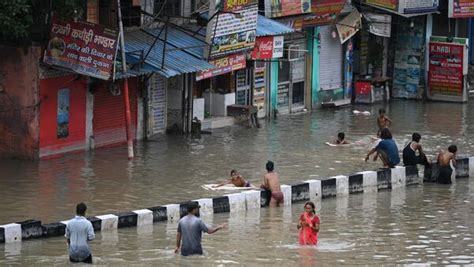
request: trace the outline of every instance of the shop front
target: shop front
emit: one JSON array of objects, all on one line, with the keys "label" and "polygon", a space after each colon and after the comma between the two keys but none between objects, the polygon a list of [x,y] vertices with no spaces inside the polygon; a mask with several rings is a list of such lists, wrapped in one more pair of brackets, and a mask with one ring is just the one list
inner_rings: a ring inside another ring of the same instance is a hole
[{"label": "shop front", "polygon": [[87,78],[79,75],[72,74],[64,76],[44,79],[40,80],[40,94],[39,123],[40,127],[39,134],[39,156],[45,158],[57,154],[74,151],[78,151],[86,149],[86,134]]}]

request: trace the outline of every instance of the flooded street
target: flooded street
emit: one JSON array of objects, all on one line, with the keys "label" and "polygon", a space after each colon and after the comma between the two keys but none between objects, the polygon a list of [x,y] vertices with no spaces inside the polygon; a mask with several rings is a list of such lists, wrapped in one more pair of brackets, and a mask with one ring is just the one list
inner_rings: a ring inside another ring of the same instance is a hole
[{"label": "flooded street", "polygon": [[[126,160],[126,146],[99,149],[88,154],[74,154],[55,159],[39,161],[0,160],[0,224],[32,219],[40,220],[45,223],[72,218],[77,202],[87,202],[89,216],[133,210],[205,197],[226,194],[221,191],[207,191],[200,185],[220,182],[227,178],[231,169],[236,169],[253,184],[260,185],[264,171],[264,163],[272,159],[283,183],[291,183],[378,168],[378,163],[364,163],[363,159],[370,146],[369,141],[376,133],[375,117],[380,106],[355,106],[355,107],[286,116],[262,125],[260,129],[248,129],[238,126],[215,130],[211,135],[202,135],[200,139],[173,135],[156,136],[152,141],[137,144],[137,157],[131,161]],[[159,223],[147,228],[122,229],[111,233],[98,233],[97,240],[92,243],[92,250],[97,264],[128,265],[139,261],[143,264],[175,265],[270,264],[294,264],[311,266],[317,263],[384,264],[425,262],[450,263],[474,263],[473,219],[474,183],[467,178],[450,187],[430,184],[388,192],[352,195],[344,199],[325,199],[321,207],[322,231],[317,249],[298,247],[296,225],[303,204],[296,203],[290,208],[253,210],[240,214],[217,214],[206,220],[215,224],[228,222],[229,228],[212,236],[204,236],[205,256],[186,259],[174,255],[176,224]],[[474,112],[471,105],[393,101],[386,106],[387,114],[394,122],[391,128],[400,150],[415,130],[422,135],[421,143],[428,156],[433,158],[439,149],[454,143],[458,145],[458,156],[474,155]],[[0,265],[17,264],[64,265],[67,261],[67,251],[63,237],[0,245]],[[345,131],[347,140],[367,143],[348,147],[328,147],[325,142],[334,140],[339,131]],[[371,111],[371,116],[353,114],[354,109]]]},{"label": "flooded street", "polygon": [[[214,224],[228,223],[228,228],[212,235],[205,235],[203,239],[204,256],[182,257],[174,254],[177,223],[159,223],[143,228],[126,228],[113,232],[98,232],[96,240],[91,243],[95,264],[117,266],[145,265],[166,266],[193,266],[197,265],[212,266],[236,265],[257,266],[265,265],[290,266],[314,266],[318,264],[335,264],[364,265],[426,263],[451,264],[474,264],[473,216],[474,182],[468,179],[462,179],[456,185],[446,186],[429,184],[376,193],[355,194],[345,198],[324,199],[319,213],[321,217],[321,231],[317,248],[297,246],[298,233],[296,227],[299,214],[303,211],[303,203],[294,203],[292,207],[256,209],[241,213],[223,213],[203,218],[206,222]],[[0,252],[4,247],[5,253],[0,254],[0,265],[18,264],[22,265],[61,266],[68,262],[64,237],[36,240],[0,245]]]}]

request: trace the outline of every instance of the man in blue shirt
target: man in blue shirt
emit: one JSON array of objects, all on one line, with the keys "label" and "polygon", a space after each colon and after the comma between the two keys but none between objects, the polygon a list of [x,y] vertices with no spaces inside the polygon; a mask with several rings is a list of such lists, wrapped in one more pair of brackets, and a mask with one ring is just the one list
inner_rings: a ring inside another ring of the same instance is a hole
[{"label": "man in blue shirt", "polygon": [[376,147],[369,151],[365,159],[366,163],[369,158],[371,154],[377,152],[380,158],[384,165],[384,168],[393,168],[400,163],[400,160],[398,148],[396,144],[392,138],[392,134],[388,128],[383,128],[380,135],[381,139],[382,139]]},{"label": "man in blue shirt", "polygon": [[70,261],[75,262],[92,263],[92,257],[88,243],[95,238],[94,230],[91,222],[86,219],[85,215],[87,207],[84,203],[79,203],[76,207],[76,216],[68,222],[66,228],[65,232],[65,236],[67,240],[69,251]]},{"label": "man in blue shirt", "polygon": [[[224,225],[220,225],[214,228],[209,228],[199,217],[199,211],[200,205],[196,202],[189,202],[187,206],[188,215],[187,215],[180,219],[178,226],[177,233],[177,243],[175,253],[177,253],[181,248],[181,254],[184,256],[194,255],[196,254],[201,255],[203,254],[201,242],[202,232],[210,234],[214,233],[219,230],[224,228]],[[182,247],[181,244],[181,239],[182,241]]]}]

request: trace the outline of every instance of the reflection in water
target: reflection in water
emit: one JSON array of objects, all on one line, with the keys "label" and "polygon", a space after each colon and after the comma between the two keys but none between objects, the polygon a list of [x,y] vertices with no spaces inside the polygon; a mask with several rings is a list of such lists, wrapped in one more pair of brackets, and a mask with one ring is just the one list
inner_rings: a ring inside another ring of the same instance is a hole
[{"label": "reflection in water", "polygon": [[[363,158],[370,144],[341,148],[327,147],[324,143],[333,139],[338,131],[344,131],[349,140],[369,140],[368,136],[376,133],[375,116],[356,116],[351,109],[319,110],[315,113],[283,116],[259,129],[246,129],[238,126],[218,130],[199,139],[168,135],[155,137],[151,142],[137,144],[137,157],[132,161],[126,160],[126,147],[100,149],[87,154],[74,154],[55,159],[37,162],[0,159],[0,188],[9,188],[0,194],[0,224],[35,218],[45,223],[71,218],[76,202],[85,201],[88,205],[88,216],[125,211],[230,193],[200,189],[200,185],[218,182],[227,177],[230,169],[236,168],[253,184],[261,184],[266,160],[274,160],[283,184],[357,172],[378,167],[377,163],[364,163]],[[315,249],[297,247],[296,217],[302,212],[304,203],[294,203],[291,207],[202,216],[210,224],[229,223],[229,229],[204,238],[205,257],[183,258],[174,254],[176,222],[159,224],[143,228],[122,229],[117,232],[98,233],[97,240],[92,243],[95,258],[99,264],[132,264],[139,260],[153,264],[203,265],[254,264],[314,265],[320,263],[332,264],[338,260],[346,264],[445,263],[459,263],[473,262],[474,252],[472,209],[473,191],[468,179],[449,186],[426,184],[421,187],[402,188],[387,192],[356,194],[347,198],[327,199],[315,202],[322,221],[319,247]],[[396,101],[387,106],[388,114],[394,121],[392,129],[397,143],[401,146],[408,141],[413,131],[421,132],[424,149],[432,159],[439,150],[454,142],[458,145],[460,155],[474,155],[474,111],[466,105]],[[64,238],[0,245],[0,265],[62,264],[67,261]],[[378,106],[361,106],[354,108],[377,114]]]},{"label": "reflection in water", "polygon": [[[353,265],[388,265],[414,263],[423,264],[431,263],[442,264],[474,264],[474,238],[471,231],[474,226],[471,203],[474,199],[471,189],[474,185],[474,181],[466,179],[458,181],[451,195],[449,186],[427,184],[423,186],[407,188],[403,190],[383,191],[376,193],[350,195],[345,202],[334,198],[325,199],[322,203],[319,242],[316,247],[306,247],[297,245],[298,233],[296,225],[304,203],[295,203],[290,207],[256,209],[242,212],[213,214],[213,220],[206,219],[207,223],[212,225],[227,223],[229,227],[212,235],[203,235],[204,255],[187,258],[174,254],[177,224],[173,223],[159,223],[141,228],[125,228],[117,231],[97,232],[97,238],[91,245],[96,265],[131,265],[137,263],[151,265],[209,266],[234,264],[251,266],[258,265],[312,266],[320,264],[327,265],[341,263]],[[0,245],[0,265],[18,264],[23,265],[39,264],[44,265],[64,264],[68,261],[64,237],[51,239],[33,240],[14,244]]]}]

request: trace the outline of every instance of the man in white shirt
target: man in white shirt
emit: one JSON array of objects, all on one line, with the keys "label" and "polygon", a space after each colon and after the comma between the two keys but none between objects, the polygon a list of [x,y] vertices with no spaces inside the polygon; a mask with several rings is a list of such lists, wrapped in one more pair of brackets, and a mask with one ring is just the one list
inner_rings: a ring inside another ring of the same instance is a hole
[{"label": "man in white shirt", "polygon": [[91,222],[86,219],[85,214],[88,207],[83,203],[79,203],[76,207],[76,216],[68,222],[66,228],[65,235],[68,244],[70,261],[75,262],[92,263],[92,257],[88,243],[95,238],[94,230]]}]

